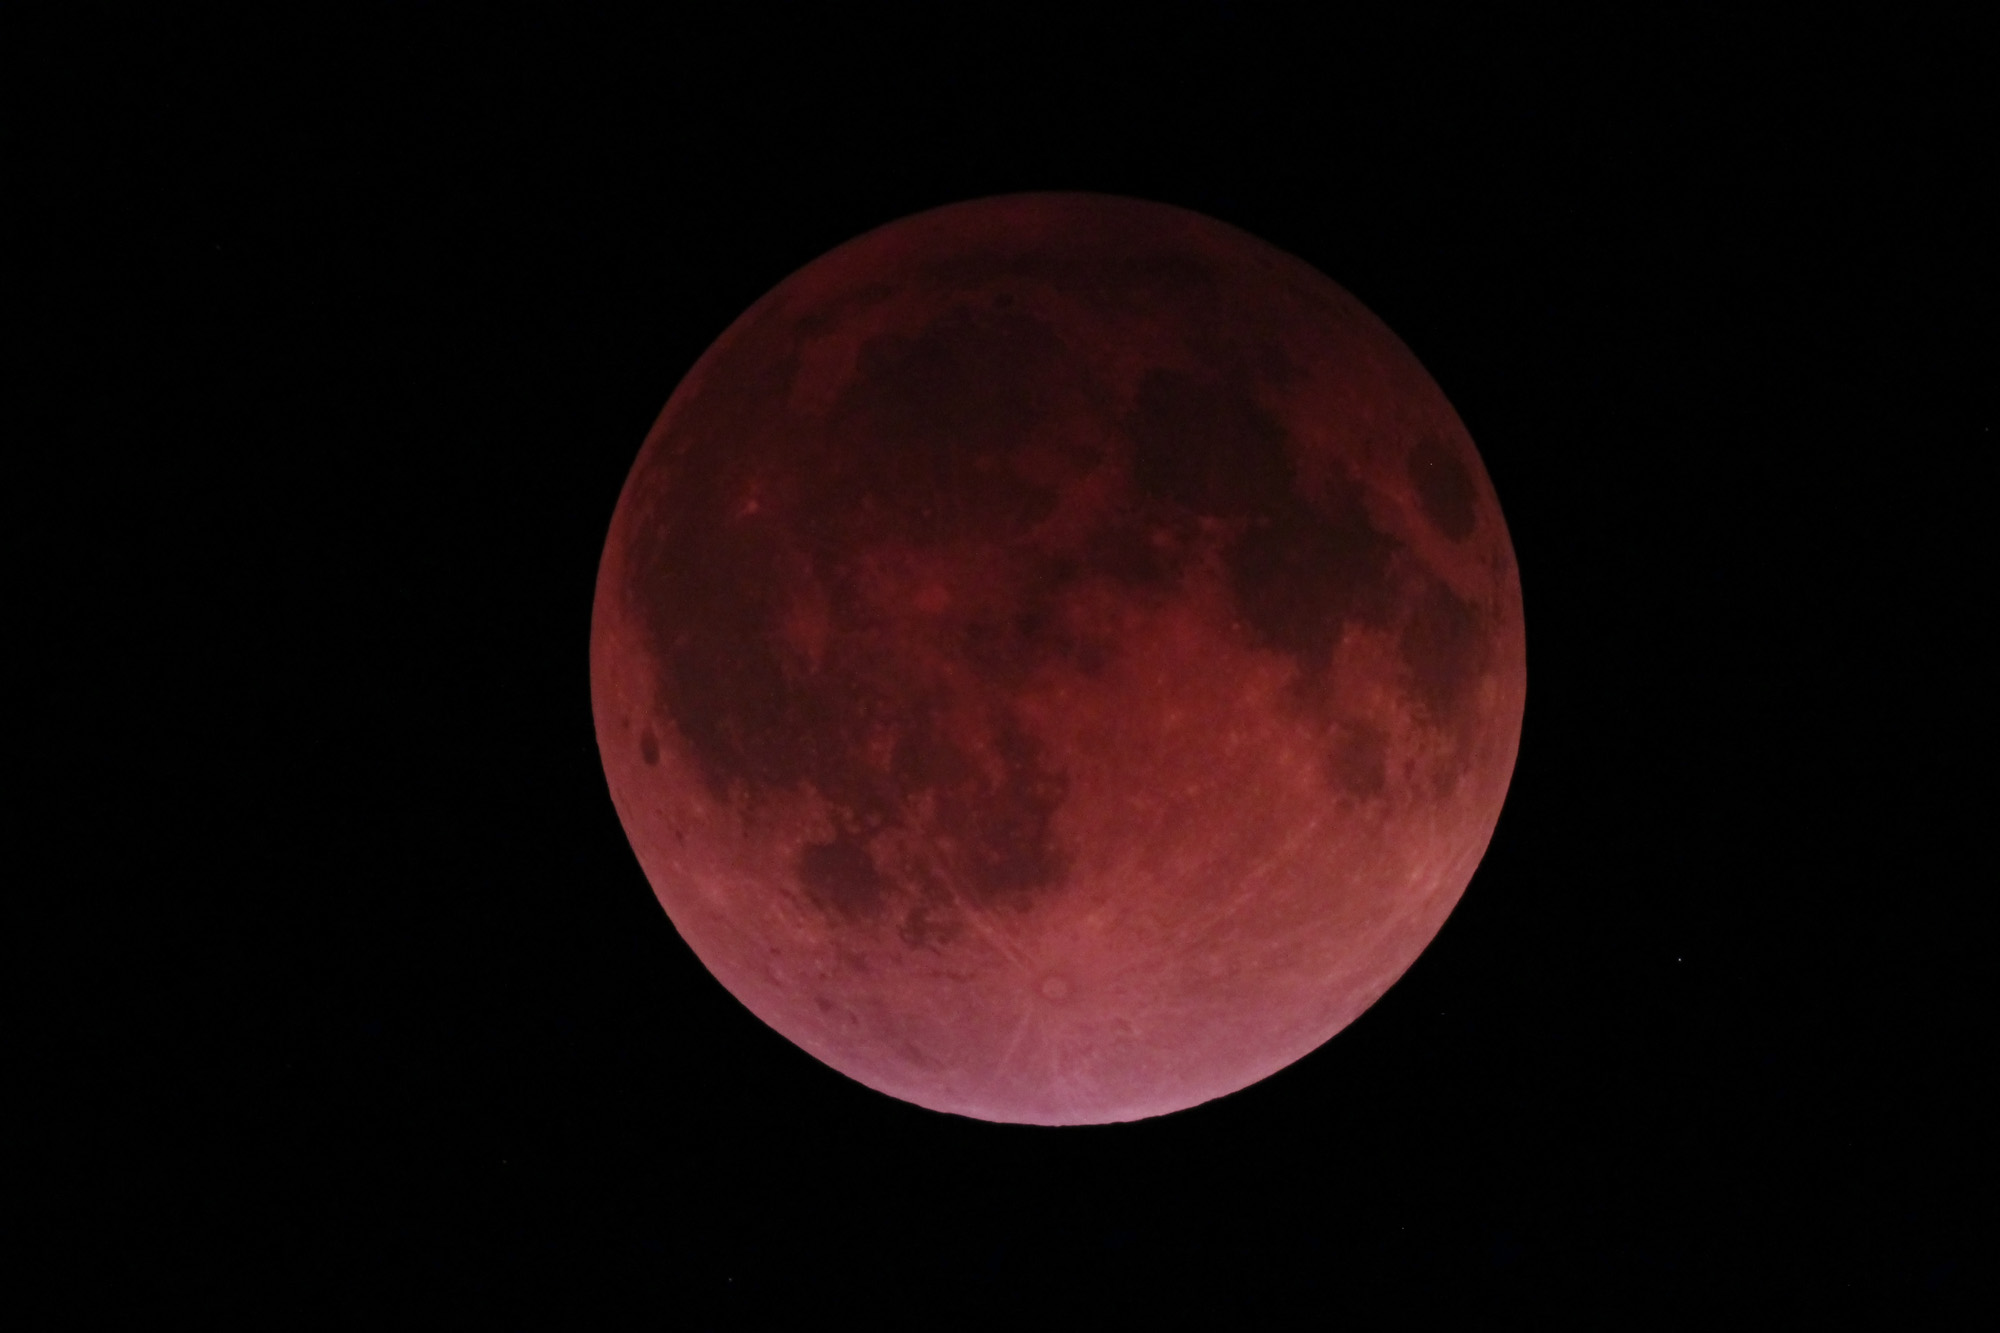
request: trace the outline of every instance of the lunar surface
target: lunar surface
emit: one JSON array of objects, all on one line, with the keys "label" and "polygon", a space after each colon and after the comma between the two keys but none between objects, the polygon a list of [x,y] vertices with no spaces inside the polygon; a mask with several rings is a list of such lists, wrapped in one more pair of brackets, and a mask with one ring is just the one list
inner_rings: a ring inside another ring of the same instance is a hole
[{"label": "lunar surface", "polygon": [[1511,544],[1490,482],[1461,421],[1411,352],[1351,296],[1307,265],[1223,223],[1167,206],[1099,196],[1034,194],[943,207],[872,231],[799,270],[738,319],[689,372],[649,435],[617,504],[596,584],[590,662],[596,732],[615,808],[664,910],[703,963],[749,1009],[804,1050],[869,1087],[929,1108],[996,1121],[1060,1124],[1123,1121],[1171,1112],[1244,1088],[1323,1044],[1381,996],[1436,934],[1489,843],[1515,762],[1526,685],[1521,595]]}]

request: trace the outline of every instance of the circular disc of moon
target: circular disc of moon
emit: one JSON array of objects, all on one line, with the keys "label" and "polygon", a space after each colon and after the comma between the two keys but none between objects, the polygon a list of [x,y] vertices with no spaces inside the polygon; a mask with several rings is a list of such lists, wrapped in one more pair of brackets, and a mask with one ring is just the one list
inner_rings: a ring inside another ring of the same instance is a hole
[{"label": "circular disc of moon", "polygon": [[1485,853],[1515,764],[1526,687],[1522,605],[1513,550],[1488,476],[1461,421],[1412,353],[1349,294],[1304,263],[1222,223],[1170,206],[1092,195],[1020,195],[940,208],[872,231],[797,271],[734,322],[685,377],[646,440],[617,504],[596,583],[590,661],[595,729],[613,801],[642,867],[674,925],[718,981],[775,1030],[852,1079],[918,1105],[986,1120],[1051,1124],[1127,1121],[1182,1109],[1248,1086],[1323,1044],[1381,996],[1436,934]]}]

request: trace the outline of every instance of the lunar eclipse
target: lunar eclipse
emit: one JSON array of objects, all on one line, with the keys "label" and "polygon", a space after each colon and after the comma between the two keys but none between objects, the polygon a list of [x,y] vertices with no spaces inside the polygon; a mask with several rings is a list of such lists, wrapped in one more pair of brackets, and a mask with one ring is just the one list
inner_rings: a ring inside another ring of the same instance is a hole
[{"label": "lunar eclipse", "polygon": [[1356,1019],[1413,963],[1461,896],[1493,833],[1516,758],[1525,694],[1524,628],[1517,565],[1495,493],[1463,424],[1414,355],[1351,295],[1303,262],[1215,220],[1165,205],[1093,195],[1021,195],[945,207],[887,225],[836,249],[781,282],[723,333],[680,384],[644,444],[614,512],[597,579],[589,660],[596,735],[614,804],[644,871],[676,928],[717,980],[771,1027],[830,1066],[877,1090],[932,1109],[997,1121],[1074,1125],[1154,1117],[1239,1090],[1299,1059]]}]

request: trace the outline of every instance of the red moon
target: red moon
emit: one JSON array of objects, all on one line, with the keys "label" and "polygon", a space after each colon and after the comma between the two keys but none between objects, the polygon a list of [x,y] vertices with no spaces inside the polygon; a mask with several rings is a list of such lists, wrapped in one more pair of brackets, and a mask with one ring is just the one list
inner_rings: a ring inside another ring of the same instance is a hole
[{"label": "red moon", "polygon": [[594,723],[613,803],[669,918],[716,979],[773,1029],[862,1084],[922,1106],[986,1120],[1046,1124],[1122,1122],[1172,1112],[1247,1087],[1324,1043],[1382,995],[1437,933],[1489,845],[1516,758],[1526,690],[1518,568],[1493,488],[1463,424],[1413,354],[1351,295],[1305,264],[1230,226],[1170,206],[1092,195],[1020,195],[939,208],[871,231],[795,272],[736,321],[686,375],[647,438],[616,506],[596,583],[590,661]]}]

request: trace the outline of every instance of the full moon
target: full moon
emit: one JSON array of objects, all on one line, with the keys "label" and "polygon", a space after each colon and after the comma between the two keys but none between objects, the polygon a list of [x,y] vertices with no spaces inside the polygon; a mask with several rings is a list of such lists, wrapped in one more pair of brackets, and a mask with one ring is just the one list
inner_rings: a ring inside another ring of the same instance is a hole
[{"label": "full moon", "polygon": [[1051,1125],[1127,1121],[1183,1109],[1246,1087],[1318,1048],[1377,1000],[1435,936],[1485,854],[1515,765],[1525,694],[1524,628],[1516,560],[1493,488],[1462,422],[1411,351],[1347,292],[1301,261],[1225,224],[1175,207],[1090,194],[1005,196],[937,209],[887,225],[835,249],[781,282],[726,330],[681,382],[645,441],[613,514],[596,584],[589,659],[595,729],[612,800],[645,874],[676,928],[718,981],[763,1021],[827,1065],[887,1095],[964,1117]]}]

